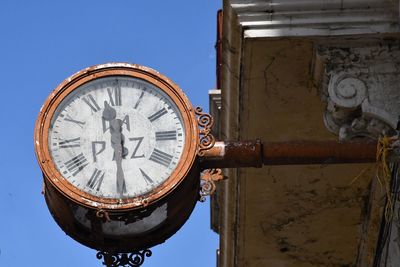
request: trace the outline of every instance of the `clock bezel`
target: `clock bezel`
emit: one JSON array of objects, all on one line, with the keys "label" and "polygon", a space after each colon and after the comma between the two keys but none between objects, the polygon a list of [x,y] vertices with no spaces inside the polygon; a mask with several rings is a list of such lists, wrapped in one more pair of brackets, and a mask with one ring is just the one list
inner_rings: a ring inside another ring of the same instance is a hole
[{"label": "clock bezel", "polygon": [[[66,79],[56,87],[54,91],[49,95],[41,109],[38,116],[35,127],[35,147],[36,155],[44,176],[55,188],[68,198],[77,203],[90,208],[110,210],[125,210],[141,208],[151,204],[165,197],[179,185],[189,172],[195,162],[199,139],[199,132],[196,119],[192,105],[186,96],[178,86],[165,76],[154,70],[140,65],[124,63],[107,63],[93,66],[80,71]],[[144,195],[122,199],[116,198],[104,198],[92,195],[76,187],[67,180],[58,170],[52,159],[48,143],[49,130],[52,118],[57,108],[68,95],[81,86],[86,83],[96,79],[111,76],[126,76],[141,79],[150,83],[161,90],[170,97],[177,107],[181,115],[185,132],[185,144],[179,161],[176,167],[168,178],[158,186]]]}]

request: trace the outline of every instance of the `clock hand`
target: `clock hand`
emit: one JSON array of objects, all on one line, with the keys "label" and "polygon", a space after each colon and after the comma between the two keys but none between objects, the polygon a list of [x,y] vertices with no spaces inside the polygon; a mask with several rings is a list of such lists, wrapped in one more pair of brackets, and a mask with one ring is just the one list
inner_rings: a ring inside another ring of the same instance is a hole
[{"label": "clock hand", "polygon": [[123,146],[124,140],[124,136],[122,133],[122,122],[120,119],[116,119],[116,112],[114,108],[112,108],[105,100],[104,105],[105,107],[102,115],[104,120],[110,121],[111,145],[114,150],[115,159],[117,167],[116,177],[117,179],[116,183],[117,191],[121,196],[126,192],[126,187],[122,165],[122,159],[124,155],[125,148]]},{"label": "clock hand", "polygon": [[104,101],[104,109],[102,115],[103,119],[109,121],[115,120],[116,116],[116,110],[109,105],[107,101]]}]

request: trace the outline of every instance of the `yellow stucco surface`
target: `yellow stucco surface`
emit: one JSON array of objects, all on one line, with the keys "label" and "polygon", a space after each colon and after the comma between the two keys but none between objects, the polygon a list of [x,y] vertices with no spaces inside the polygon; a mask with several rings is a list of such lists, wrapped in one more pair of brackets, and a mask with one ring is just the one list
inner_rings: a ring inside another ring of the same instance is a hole
[{"label": "yellow stucco surface", "polygon": [[[228,181],[237,189],[229,191],[234,193],[236,212],[234,233],[226,233],[224,237],[235,239],[235,265],[240,266],[304,267],[309,266],[355,266],[359,249],[364,223],[369,220],[369,214],[365,209],[371,195],[369,187],[374,166],[367,164],[333,165],[323,164],[321,165],[283,166],[264,167],[260,169],[240,169],[234,181]],[[313,55],[313,42],[308,40],[283,39],[279,40],[245,39],[243,44],[240,83],[237,94],[239,97],[238,138],[243,140],[260,139],[266,141],[315,140],[337,140],[336,136],[327,131],[323,123],[323,114],[325,107],[312,83],[311,70],[311,63]],[[230,185],[225,185],[225,193]],[[360,176],[354,181],[355,176]]]}]

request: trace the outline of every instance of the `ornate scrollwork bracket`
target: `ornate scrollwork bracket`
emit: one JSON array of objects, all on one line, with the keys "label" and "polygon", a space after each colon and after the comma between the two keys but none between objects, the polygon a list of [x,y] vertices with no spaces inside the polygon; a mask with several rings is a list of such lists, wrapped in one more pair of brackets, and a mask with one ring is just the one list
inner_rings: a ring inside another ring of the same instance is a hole
[{"label": "ornate scrollwork bracket", "polygon": [[130,253],[115,253],[105,252],[101,251],[96,254],[96,256],[99,260],[103,259],[103,265],[107,266],[108,267],[127,267],[132,266],[130,267],[142,266],[146,257],[150,257],[152,254],[151,250],[147,249]]},{"label": "ornate scrollwork bracket", "polygon": [[195,113],[198,117],[197,119],[200,130],[200,141],[198,150],[198,154],[200,157],[204,156],[204,151],[210,149],[214,146],[215,142],[215,138],[214,137],[211,133],[211,129],[213,125],[213,118],[210,114],[206,113],[203,112],[201,107],[196,107],[195,112]]},{"label": "ornate scrollwork bracket", "polygon": [[216,190],[216,186],[215,182],[222,180],[226,178],[222,173],[222,169],[208,169],[204,171],[203,172],[201,178],[200,200],[200,202],[204,202],[206,198],[206,196],[212,195],[215,191]]},{"label": "ornate scrollwork bracket", "polygon": [[[196,107],[195,113],[198,117],[197,122],[198,120],[200,139],[198,151],[198,156],[202,157],[205,155],[205,151],[211,149],[215,144],[215,138],[211,133],[211,129],[214,123],[213,118],[210,114],[203,112],[201,107]],[[207,169],[202,172],[200,183],[200,202],[204,202],[207,196],[211,195],[215,192],[216,188],[215,182],[224,179],[221,169]]]}]

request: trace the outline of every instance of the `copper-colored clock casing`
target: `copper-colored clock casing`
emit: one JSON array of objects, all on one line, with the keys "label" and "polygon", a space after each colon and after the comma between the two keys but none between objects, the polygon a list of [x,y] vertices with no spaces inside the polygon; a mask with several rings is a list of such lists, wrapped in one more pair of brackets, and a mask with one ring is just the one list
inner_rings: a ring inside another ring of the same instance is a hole
[{"label": "copper-colored clock casing", "polygon": [[[40,111],[35,127],[35,134],[34,138],[36,155],[44,177],[46,202],[53,216],[64,231],[78,241],[95,249],[114,251],[129,250],[148,247],[162,242],[180,228],[187,219],[193,209],[198,198],[199,176],[197,153],[199,138],[199,132],[196,119],[192,105],[180,88],[165,76],[147,67],[125,63],[109,63],[94,66],[81,71],[64,80],[48,97]],[[80,86],[95,79],[110,76],[127,76],[142,79],[159,88],[167,94],[175,104],[181,114],[185,131],[185,143],[180,160],[170,177],[157,187],[144,195],[125,199],[117,199],[103,198],[91,195],[75,187],[65,179],[57,169],[51,157],[48,142],[49,129],[52,117],[62,100]],[[146,237],[150,233],[143,233],[144,238],[135,236],[112,239],[114,241],[106,242],[100,230],[91,229],[84,230],[76,228],[77,223],[73,217],[72,211],[75,206],[84,207],[88,213],[101,211],[109,213],[112,220],[114,214],[125,214],[129,216],[136,214],[145,216],[163,203],[167,203],[169,208],[167,227],[160,226],[156,233],[160,237],[156,240],[150,240]],[[100,235],[103,241],[91,241],[95,236],[98,240]],[[83,234],[84,231],[90,231],[87,235]]]},{"label": "copper-colored clock casing", "polygon": [[112,221],[116,221],[115,217],[125,216],[126,217],[136,217],[140,220],[145,218],[157,208],[163,205],[168,205],[166,218],[163,222],[152,229],[138,234],[131,234],[127,233],[123,235],[115,236],[105,234],[102,228],[106,218],[102,217],[97,217],[98,210],[85,207],[85,209],[90,221],[90,228],[85,227],[76,220],[74,216],[74,210],[80,205],[67,198],[45,179],[45,199],[52,216],[65,233],[80,243],[93,249],[116,253],[126,253],[149,248],[164,242],[179,230],[188,219],[196,204],[199,199],[199,179],[200,170],[197,161],[184,180],[169,194],[160,200],[139,209],[118,211],[108,211],[108,215]]}]

